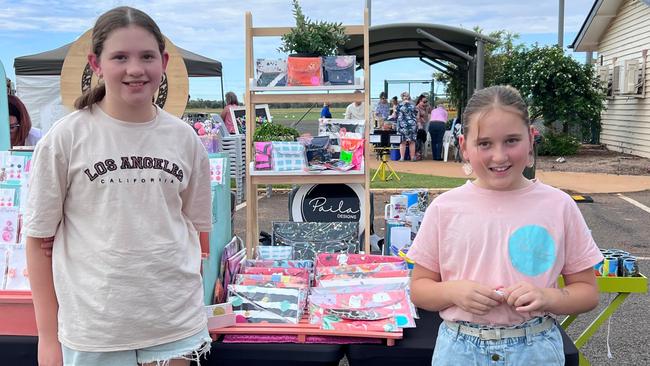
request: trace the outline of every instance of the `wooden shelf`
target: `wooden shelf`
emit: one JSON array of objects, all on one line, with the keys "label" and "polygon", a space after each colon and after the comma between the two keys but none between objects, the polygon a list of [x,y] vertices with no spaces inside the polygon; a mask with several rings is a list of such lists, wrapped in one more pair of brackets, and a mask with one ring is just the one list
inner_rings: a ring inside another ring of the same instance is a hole
[{"label": "wooden shelf", "polygon": [[316,171],[296,171],[278,172],[266,170],[267,171],[257,171],[253,169],[254,164],[252,161],[249,166],[250,174],[251,184],[255,185],[268,184],[297,184],[326,183],[346,183],[350,184],[355,183],[363,184],[365,181],[365,173],[364,169],[358,170],[352,170],[344,172],[332,170]]},{"label": "wooden shelf", "polygon": [[[318,92],[341,91],[346,91],[363,90],[364,88],[363,81],[356,77],[355,84],[349,85],[329,85],[307,86],[279,86],[267,87],[257,86],[255,78],[250,81],[250,91],[255,92],[290,92],[303,91],[311,93]],[[351,96],[347,95],[348,99]]]},{"label": "wooden shelf", "polygon": [[344,331],[340,330],[326,330],[320,329],[318,325],[308,323],[309,314],[305,314],[298,324],[280,323],[238,323],[233,326],[215,329],[208,329],[213,340],[217,339],[219,335],[236,334],[277,335],[293,335],[297,336],[298,343],[304,343],[307,336],[313,335],[318,336],[336,336],[351,337],[374,338],[385,339],[388,346],[393,346],[396,340],[403,339],[403,331],[400,327],[397,332],[381,332],[357,330],[358,331],[348,330]]},{"label": "wooden shelf", "polygon": [[[355,85],[333,85],[274,87],[258,87],[254,80],[254,65],[253,38],[258,37],[279,37],[291,31],[291,27],[253,27],[251,13],[247,12],[245,16],[246,48],[246,61],[245,74],[246,86],[245,103],[247,116],[254,115],[253,105],[293,102],[314,103],[333,102],[365,102],[365,118],[366,122],[364,138],[368,142],[370,127],[369,122],[371,118],[369,92],[369,32],[368,28],[369,12],[365,8],[363,25],[345,26],[347,35],[363,35],[363,77],[355,79]],[[258,238],[258,201],[250,197],[257,197],[257,186],[267,184],[360,184],[364,189],[362,205],[370,208],[370,172],[367,164],[359,171],[340,172],[336,171],[308,172],[281,172],[257,171],[253,169],[255,149],[252,142],[255,130],[254,123],[246,132],[246,159],[247,163],[246,180],[247,212],[246,217],[246,242],[247,254],[252,257]],[[370,252],[370,223],[369,210],[366,210],[364,230],[366,234],[364,237],[363,250]],[[366,147],[364,151],[364,162],[370,158],[370,150]],[[362,93],[354,93],[357,89]]]},{"label": "wooden shelf", "polygon": [[[292,27],[251,27],[251,35],[254,37],[280,37],[287,33],[291,31]],[[345,25],[345,33],[348,35],[364,35],[364,25]]]},{"label": "wooden shelf", "polygon": [[267,94],[251,93],[250,98],[253,104],[293,103],[301,102],[304,103],[323,103],[324,101],[335,102],[352,102],[356,101],[365,102],[366,97],[365,93],[341,94],[342,93],[333,94],[317,93],[303,94]]}]

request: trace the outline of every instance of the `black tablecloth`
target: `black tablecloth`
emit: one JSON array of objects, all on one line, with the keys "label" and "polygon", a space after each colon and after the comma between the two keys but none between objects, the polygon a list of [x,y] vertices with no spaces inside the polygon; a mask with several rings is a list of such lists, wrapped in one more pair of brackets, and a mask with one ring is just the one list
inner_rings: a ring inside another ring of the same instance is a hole
[{"label": "black tablecloth", "polygon": [[[361,366],[365,365],[380,366],[398,366],[402,365],[415,366],[430,366],[439,326],[442,321],[437,312],[424,311],[419,309],[420,319],[416,320],[417,327],[404,329],[404,337],[391,347],[387,347],[382,345],[370,344],[348,345],[346,353],[350,366]],[[578,349],[560,326],[563,339],[565,355],[565,365],[578,366]]]},{"label": "black tablecloth", "polygon": [[[383,365],[390,366],[408,365],[409,366],[430,365],[439,325],[442,321],[438,313],[419,310],[420,319],[416,319],[417,327],[404,330],[404,338],[391,347],[377,344],[340,345],[318,344],[245,344],[213,342],[211,353],[200,365],[237,366],[259,365],[268,366],[337,366],[345,353],[351,366],[379,366]],[[37,366],[37,337],[0,336],[0,365]],[[563,338],[566,361],[565,365],[578,366],[578,351],[574,344],[560,327]]]}]

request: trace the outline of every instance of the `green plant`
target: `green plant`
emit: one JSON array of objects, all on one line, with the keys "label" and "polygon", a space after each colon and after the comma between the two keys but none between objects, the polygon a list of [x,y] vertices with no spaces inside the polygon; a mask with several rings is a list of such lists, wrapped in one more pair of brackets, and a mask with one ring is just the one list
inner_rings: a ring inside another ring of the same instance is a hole
[{"label": "green plant", "polygon": [[550,132],[543,136],[538,152],[539,155],[556,156],[566,156],[575,155],[578,151],[580,144],[574,137],[561,133]]},{"label": "green plant", "polygon": [[299,132],[294,128],[282,126],[282,125],[270,122],[266,122],[256,129],[252,140],[256,142],[261,141],[294,141],[299,136]]},{"label": "green plant", "polygon": [[342,23],[318,21],[313,21],[304,15],[298,0],[292,0],[293,6],[293,12],[296,23],[295,27],[288,33],[282,36],[282,45],[278,50],[282,52],[323,56],[335,55],[340,47],[346,44],[349,37],[345,34],[345,28]]},{"label": "green plant", "polygon": [[599,131],[600,125],[600,114],[604,107],[605,94],[591,65],[584,65],[564,53],[560,47],[543,47],[535,46],[530,49],[515,50],[505,62],[500,77],[496,78],[495,82],[503,84],[509,84],[518,89],[526,100],[530,108],[530,119],[534,120],[541,117],[548,128],[558,121],[561,126],[561,132],[580,131],[584,134],[591,134],[591,131]]}]

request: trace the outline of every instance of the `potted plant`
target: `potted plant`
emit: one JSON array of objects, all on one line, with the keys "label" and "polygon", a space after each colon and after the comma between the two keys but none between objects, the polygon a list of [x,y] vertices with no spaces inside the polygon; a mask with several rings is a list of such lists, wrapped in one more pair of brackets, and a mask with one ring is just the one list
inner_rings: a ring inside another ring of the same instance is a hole
[{"label": "potted plant", "polygon": [[256,129],[253,138],[255,150],[255,170],[270,170],[272,167],[272,141],[294,141],[300,135],[296,129],[269,122],[264,122],[260,127]]},{"label": "potted plant", "polygon": [[292,0],[293,6],[293,14],[296,21],[295,27],[289,32],[282,36],[282,45],[278,51],[289,53],[287,69],[288,70],[287,85],[320,85],[322,78],[322,56],[331,56],[338,53],[338,49],[346,43],[349,38],[345,32],[345,28],[342,23],[318,21],[313,21],[304,15],[298,0]]}]

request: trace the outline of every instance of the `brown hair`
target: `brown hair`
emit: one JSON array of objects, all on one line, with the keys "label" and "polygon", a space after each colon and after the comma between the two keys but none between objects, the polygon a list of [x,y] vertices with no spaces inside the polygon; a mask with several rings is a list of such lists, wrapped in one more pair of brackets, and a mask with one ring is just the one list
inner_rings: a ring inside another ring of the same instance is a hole
[{"label": "brown hair", "polygon": [[31,119],[25,106],[19,98],[13,95],[8,95],[8,102],[9,116],[13,116],[17,118],[18,122],[20,125],[18,130],[15,136],[11,140],[11,146],[24,146],[26,138],[28,136],[32,126]]},{"label": "brown hair", "polygon": [[231,92],[227,92],[225,96],[226,101],[226,105],[230,105],[232,104],[237,105],[239,104],[238,101],[236,94],[234,92],[230,91]]},{"label": "brown hair", "polygon": [[[138,26],[148,31],[153,35],[157,42],[160,53],[163,54],[165,49],[165,41],[161,31],[153,19],[149,17],[146,13],[132,7],[122,6],[110,10],[101,15],[97,20],[93,28],[92,39],[92,52],[99,58],[103,50],[105,40],[114,30],[134,25]],[[75,109],[82,109],[86,107],[90,107],[103,99],[106,93],[105,85],[101,82],[99,85],[86,91],[75,101],[74,105]]]},{"label": "brown hair", "polygon": [[530,125],[529,115],[527,106],[518,90],[511,86],[507,85],[497,85],[478,90],[474,93],[468,102],[462,116],[463,124],[463,133],[466,137],[469,133],[470,123],[476,114],[480,116],[489,110],[496,107],[503,107],[511,109],[518,113],[526,126]]}]

